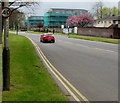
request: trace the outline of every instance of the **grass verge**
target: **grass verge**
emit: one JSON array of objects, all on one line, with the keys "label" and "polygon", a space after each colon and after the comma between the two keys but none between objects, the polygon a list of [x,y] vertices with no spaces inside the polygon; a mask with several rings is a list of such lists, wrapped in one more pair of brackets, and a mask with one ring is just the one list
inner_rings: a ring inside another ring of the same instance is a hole
[{"label": "grass verge", "polygon": [[9,30],[11,31],[15,31],[17,30],[11,29]]},{"label": "grass verge", "polygon": [[118,40],[105,39],[101,38],[97,38],[87,37],[75,36],[69,36],[69,38],[74,38],[87,40],[98,41],[105,42],[109,43],[120,44],[120,41]]},{"label": "grass verge", "polygon": [[10,74],[11,72],[11,90],[9,91],[4,91],[3,94],[3,101],[68,101],[67,97],[65,96],[53,79],[46,69],[37,55],[32,44],[26,37],[13,34],[10,34],[10,47],[11,53],[10,51],[11,57],[11,61],[10,65],[11,69]]},{"label": "grass verge", "polygon": [[31,33],[38,34],[43,34],[43,32],[37,32],[31,31],[27,31],[27,33]]},{"label": "grass verge", "polygon": [[40,32],[28,31],[27,33],[39,34],[49,33],[53,33],[51,32]]},{"label": "grass verge", "polygon": [[2,101],[2,44],[0,44],[0,101]]}]

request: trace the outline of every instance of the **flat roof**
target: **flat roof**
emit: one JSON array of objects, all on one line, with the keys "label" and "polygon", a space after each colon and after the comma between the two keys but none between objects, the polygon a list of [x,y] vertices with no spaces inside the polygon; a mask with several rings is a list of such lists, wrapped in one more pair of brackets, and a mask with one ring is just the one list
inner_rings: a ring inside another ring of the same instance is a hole
[{"label": "flat roof", "polygon": [[89,10],[83,9],[76,9],[64,8],[52,8],[50,9],[57,10],[83,10],[87,11]]},{"label": "flat roof", "polygon": [[27,18],[38,17],[45,17],[43,16],[31,16]]}]

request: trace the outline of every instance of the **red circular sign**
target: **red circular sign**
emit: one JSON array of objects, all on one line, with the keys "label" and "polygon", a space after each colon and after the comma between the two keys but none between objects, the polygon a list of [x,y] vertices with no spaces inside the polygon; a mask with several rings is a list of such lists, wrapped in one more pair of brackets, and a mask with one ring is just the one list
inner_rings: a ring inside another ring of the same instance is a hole
[{"label": "red circular sign", "polygon": [[6,18],[10,16],[12,12],[10,8],[6,7],[2,8],[2,13],[1,11],[2,16]]}]

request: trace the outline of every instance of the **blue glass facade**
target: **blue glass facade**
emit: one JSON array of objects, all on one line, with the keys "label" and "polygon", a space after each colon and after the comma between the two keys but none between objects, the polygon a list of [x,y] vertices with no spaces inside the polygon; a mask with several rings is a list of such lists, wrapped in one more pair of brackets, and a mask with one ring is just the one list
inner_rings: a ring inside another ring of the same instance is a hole
[{"label": "blue glass facade", "polygon": [[87,10],[79,9],[51,9],[51,10],[45,13],[44,16],[44,26],[47,27],[60,27],[62,25],[66,26],[66,20],[70,17],[74,15],[79,15],[88,13],[88,11]]},{"label": "blue glass facade", "polygon": [[38,22],[39,23],[43,23],[44,25],[44,17],[42,16],[33,16],[29,17],[26,21],[25,24],[28,28],[28,26],[31,27],[37,27]]}]

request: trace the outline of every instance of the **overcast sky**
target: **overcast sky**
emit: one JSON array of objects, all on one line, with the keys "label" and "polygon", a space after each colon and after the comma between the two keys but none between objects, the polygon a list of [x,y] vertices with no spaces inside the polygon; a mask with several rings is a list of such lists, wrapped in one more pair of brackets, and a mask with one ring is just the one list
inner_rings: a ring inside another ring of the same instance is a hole
[{"label": "overcast sky", "polygon": [[[118,1],[120,1],[120,0],[55,0],[57,1],[53,0],[40,0],[39,5],[33,7],[34,11],[32,11],[29,9],[22,9],[23,11],[29,14],[29,16],[43,16],[45,12],[49,10],[51,8],[61,8],[76,9],[85,9],[90,11],[90,12],[94,9],[92,9],[95,4],[95,2],[102,1],[103,3],[103,7],[111,7],[115,6],[118,7]],[[37,1],[39,0],[35,0],[33,1]]]}]

